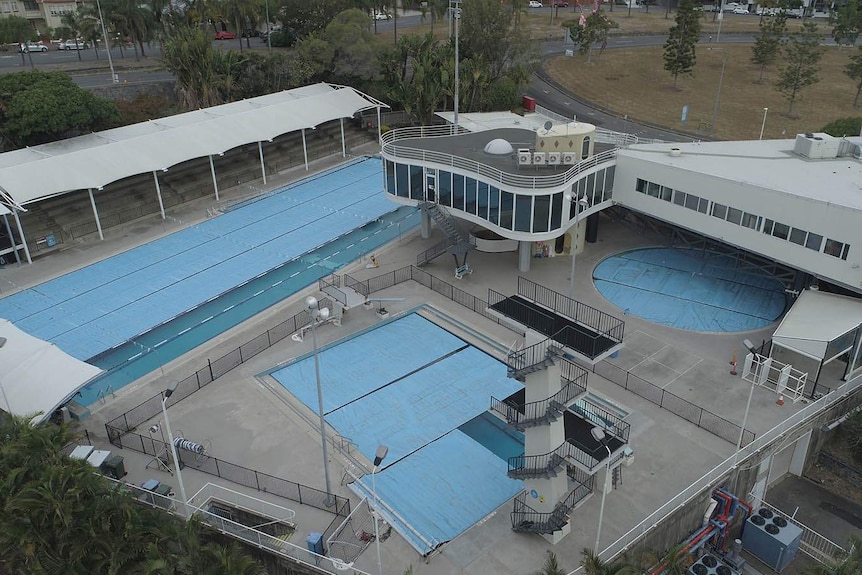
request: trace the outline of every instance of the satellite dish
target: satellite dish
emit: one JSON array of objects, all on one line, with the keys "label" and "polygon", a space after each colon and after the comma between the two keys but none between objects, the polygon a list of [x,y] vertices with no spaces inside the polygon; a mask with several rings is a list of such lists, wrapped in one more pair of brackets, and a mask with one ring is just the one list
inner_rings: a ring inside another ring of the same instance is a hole
[{"label": "satellite dish", "polygon": [[546,121],[543,126],[546,131],[550,131],[553,126],[553,122],[550,121]]}]

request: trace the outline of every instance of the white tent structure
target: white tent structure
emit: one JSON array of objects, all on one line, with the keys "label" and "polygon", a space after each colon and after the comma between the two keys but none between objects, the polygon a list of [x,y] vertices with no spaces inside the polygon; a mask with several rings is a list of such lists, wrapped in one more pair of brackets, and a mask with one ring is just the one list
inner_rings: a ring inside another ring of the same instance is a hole
[{"label": "white tent structure", "polygon": [[4,366],[0,378],[0,407],[4,412],[16,415],[35,415],[34,424],[46,420],[58,409],[70,401],[81,388],[101,373],[101,369],[75,359],[52,344],[31,336],[20,330],[7,320],[0,318],[0,365]]},{"label": "white tent structure", "polygon": [[[808,374],[809,381],[816,383],[824,367],[839,359],[846,363],[841,379],[848,380],[862,371],[862,358],[859,353],[862,333],[862,299],[834,294],[809,289],[802,292],[773,335],[771,356]],[[810,385],[807,394],[811,392]]]},{"label": "white tent structure", "polygon": [[18,211],[26,211],[26,204],[77,190],[88,189],[100,239],[103,235],[93,191],[129,176],[151,172],[162,218],[165,218],[158,174],[181,162],[209,156],[216,201],[220,196],[212,157],[237,147],[257,142],[264,185],[266,176],[262,143],[287,133],[301,131],[306,168],[309,164],[304,131],[336,119],[341,119],[342,156],[346,156],[343,120],[365,110],[377,108],[379,126],[380,108],[389,106],[350,87],[321,83],[249,99],[0,154],[0,214],[12,210],[23,242],[15,249],[24,249],[27,260],[31,261],[18,217]]}]

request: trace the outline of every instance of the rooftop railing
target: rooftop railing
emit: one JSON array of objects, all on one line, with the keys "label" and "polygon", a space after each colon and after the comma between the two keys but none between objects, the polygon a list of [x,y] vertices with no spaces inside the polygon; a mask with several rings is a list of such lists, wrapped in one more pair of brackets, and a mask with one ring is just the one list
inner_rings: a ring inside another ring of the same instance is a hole
[{"label": "rooftop railing", "polygon": [[[422,161],[457,168],[476,175],[484,181],[498,183],[507,188],[534,189],[543,189],[559,187],[568,183],[577,176],[601,165],[615,160],[617,147],[586,158],[563,172],[536,176],[509,173],[483,163],[444,152],[428,150],[413,146],[395,144],[400,140],[420,138],[430,138],[455,136],[454,125],[440,126],[409,127],[390,130],[381,136],[383,154],[393,158]],[[612,137],[613,132],[604,130],[602,134],[596,133],[596,142],[602,142],[606,139],[614,141],[603,142],[619,145],[633,137],[622,134]]]}]

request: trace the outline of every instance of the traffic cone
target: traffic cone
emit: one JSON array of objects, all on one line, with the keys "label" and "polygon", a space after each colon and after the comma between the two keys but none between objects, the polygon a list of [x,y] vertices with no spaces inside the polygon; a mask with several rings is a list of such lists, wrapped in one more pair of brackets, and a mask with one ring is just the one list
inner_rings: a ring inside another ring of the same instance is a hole
[{"label": "traffic cone", "polygon": [[730,374],[734,376],[738,375],[737,370],[737,361],[736,352],[734,352],[732,358],[730,362],[731,367]]},{"label": "traffic cone", "polygon": [[783,394],[780,394],[778,399],[775,403],[779,406],[783,406],[784,405],[784,401]]}]

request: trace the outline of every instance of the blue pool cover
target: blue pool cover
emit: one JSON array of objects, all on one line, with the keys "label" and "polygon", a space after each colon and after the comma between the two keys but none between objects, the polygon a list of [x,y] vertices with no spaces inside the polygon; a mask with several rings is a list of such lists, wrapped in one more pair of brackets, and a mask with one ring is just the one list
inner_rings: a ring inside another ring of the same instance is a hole
[{"label": "blue pool cover", "polygon": [[51,342],[78,359],[87,360],[179,315],[327,242],[378,218],[395,208],[381,192],[380,162],[366,159],[312,178],[217,217],[0,300],[0,315],[31,335]]},{"label": "blue pool cover", "polygon": [[593,272],[594,282],[599,292],[626,313],[660,324],[683,329],[708,332],[729,332],[753,330],[768,326],[782,314],[785,308],[784,286],[768,273],[739,269],[735,258],[698,250],[674,248],[646,248],[617,254],[602,261]]},{"label": "blue pool cover", "polygon": [[[379,444],[385,444],[390,449],[382,471],[377,474],[377,489],[381,500],[392,509],[391,522],[423,555],[440,543],[451,540],[523,489],[523,482],[507,478],[507,461],[457,428],[487,412],[491,395],[505,398],[523,387],[520,383],[507,377],[505,365],[416,314],[410,314],[329,346],[321,352],[321,375],[327,422],[343,436],[353,441],[367,458],[372,459]],[[308,357],[272,372],[272,376],[313,410],[318,409],[312,359]],[[353,489],[362,495],[364,486],[354,483]]]}]

